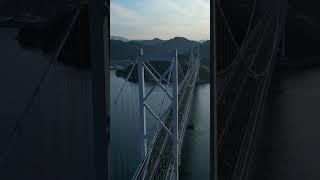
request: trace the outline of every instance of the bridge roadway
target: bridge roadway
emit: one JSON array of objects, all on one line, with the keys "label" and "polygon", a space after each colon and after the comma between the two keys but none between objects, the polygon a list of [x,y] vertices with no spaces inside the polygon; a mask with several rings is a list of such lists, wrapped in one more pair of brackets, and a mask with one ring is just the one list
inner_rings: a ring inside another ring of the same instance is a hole
[{"label": "bridge roadway", "polygon": [[[168,179],[172,178],[173,169],[172,167],[173,163],[172,154],[172,141],[168,132],[163,126],[159,126],[155,134],[153,144],[150,149],[144,161],[141,163],[136,172],[133,179],[145,179],[149,180],[154,179],[159,180]],[[179,91],[178,95],[179,105],[178,115],[179,129],[179,155],[180,155],[183,142],[184,135],[187,123],[189,113],[193,97],[193,94],[197,79],[199,68],[199,63],[195,63],[195,65],[186,74],[179,84]],[[171,130],[172,128],[172,109],[169,107],[162,117],[164,120],[166,126]],[[180,156],[179,158],[179,164],[180,162]]]}]

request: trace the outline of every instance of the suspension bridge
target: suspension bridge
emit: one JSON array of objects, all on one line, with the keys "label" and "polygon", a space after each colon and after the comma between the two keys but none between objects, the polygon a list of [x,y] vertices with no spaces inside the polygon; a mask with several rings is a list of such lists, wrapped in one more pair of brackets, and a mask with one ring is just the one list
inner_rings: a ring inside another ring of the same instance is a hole
[{"label": "suspension bridge", "polygon": [[287,9],[287,0],[274,0],[266,2],[257,0],[246,2],[252,2],[251,9],[247,16],[249,20],[248,26],[242,30],[240,29],[245,25],[238,22],[232,22],[231,19],[238,15],[229,13],[233,11],[231,4],[220,0],[216,0],[216,45],[217,81],[221,82],[217,86],[217,142],[218,170],[217,174],[219,179],[227,180],[232,179],[245,179],[247,174],[250,158],[254,144],[254,138],[256,123],[261,118],[270,81],[274,68],[275,63],[279,60],[279,54],[285,56],[285,28]]},{"label": "suspension bridge", "polygon": [[[200,58],[199,47],[194,47],[190,52],[188,63],[183,64],[179,61],[177,49],[173,58],[154,58],[144,56],[142,48],[136,63],[133,64],[126,79],[129,80],[134,71],[133,71],[137,64],[139,91],[138,89],[139,103],[139,127],[140,159],[140,163],[135,172],[132,178],[136,180],[145,179],[179,179],[179,170],[181,150],[188,121],[188,118],[192,102],[194,89],[199,78]],[[148,104],[148,99],[155,91],[156,87],[160,87],[160,89],[164,94],[159,112],[155,108]],[[147,115],[148,112],[156,121],[153,136],[148,136],[147,128],[147,124],[152,122]],[[146,79],[145,76],[151,77],[153,86],[150,90],[146,91],[145,84]],[[157,62],[163,63],[167,65],[161,73],[153,64]],[[165,96],[169,99],[168,108],[164,107]],[[121,87],[118,97],[123,89]],[[124,81],[123,88],[127,81]]]},{"label": "suspension bridge", "polygon": [[[278,51],[285,52],[284,37],[287,9],[287,0],[271,0],[267,2],[255,0],[249,17],[250,21],[244,33],[235,33],[226,12],[226,2],[216,0],[216,44],[217,82],[219,81],[217,89],[217,116],[218,120],[217,135],[218,163],[218,173],[219,179],[240,179],[245,177],[253,140],[256,123],[261,117],[266,96],[274,66],[278,58]],[[44,124],[49,122],[59,127],[65,127],[66,120],[84,118],[83,122],[92,121],[91,128],[87,133],[90,138],[86,139],[87,146],[82,145],[83,139],[74,146],[73,151],[61,150],[71,142],[79,141],[78,135],[90,125],[84,123],[80,126],[71,128],[78,131],[71,134],[67,142],[61,142],[54,144],[57,140],[49,141],[41,139],[35,142],[33,133],[36,128],[32,127],[21,129],[19,120],[13,130],[13,137],[24,137],[22,145],[16,147],[31,148],[27,152],[11,151],[11,161],[5,172],[10,177],[9,172],[25,172],[23,167],[16,167],[20,162],[15,154],[21,157],[33,157],[33,162],[43,165],[47,175],[37,174],[38,179],[44,179],[50,175],[60,172],[60,177],[67,174],[71,177],[82,177],[78,172],[90,172],[84,176],[109,177],[108,166],[108,154],[109,148],[105,134],[109,133],[106,114],[107,104],[105,98],[106,90],[105,73],[106,61],[99,62],[95,59],[102,59],[105,50],[102,20],[98,18],[103,14],[99,7],[105,6],[102,2],[91,7],[90,17],[93,23],[91,29],[92,33],[90,46],[93,51],[90,57],[92,68],[89,72],[78,72],[66,67],[64,71],[58,68],[63,65],[56,62],[59,66],[55,70],[63,74],[54,80],[57,84],[40,88],[49,73],[52,69],[51,62],[37,68],[46,70],[37,87],[33,90],[25,91],[33,102],[40,92],[46,93],[40,97],[48,97],[53,94],[61,96],[61,92],[65,92],[64,101],[56,99],[55,108],[45,108],[46,103],[54,99],[37,100],[45,104],[38,103],[32,112],[52,112],[47,115],[39,113],[37,119],[30,115],[29,120],[47,120]],[[132,179],[178,179],[181,149],[191,104],[193,92],[198,77],[199,65],[199,51],[195,48],[190,54],[189,66],[184,72],[178,60],[178,53],[171,59],[154,59],[146,57],[141,53],[137,61],[139,78],[139,97],[140,147],[141,161]],[[150,74],[155,82],[155,86],[159,86],[171,101],[169,108],[160,113],[155,113],[145,101],[153,91],[145,92],[144,83],[144,76],[145,72]],[[148,145],[146,137],[146,126],[148,122],[145,113],[150,112],[158,121],[156,132]],[[70,23],[70,28],[66,28],[65,38],[61,38],[61,46],[53,56],[52,61],[56,61],[63,46],[72,29],[81,23],[81,21],[76,23]],[[73,102],[79,106],[68,106],[71,112],[83,112],[83,116],[72,117],[78,113],[70,113],[69,119],[58,115],[67,111],[60,107],[65,102]],[[170,66],[162,75],[148,62],[163,61],[170,62]],[[1,165],[8,163],[9,151],[1,150]],[[52,158],[44,162],[43,157],[49,157],[58,152],[50,151],[50,147],[57,148],[61,158]],[[35,152],[38,146],[43,147],[49,147],[42,157],[38,157]],[[85,93],[79,90],[79,95],[75,96],[75,91],[69,91],[71,81],[82,83],[72,85],[73,89],[78,90],[85,86]],[[30,114],[28,102],[26,106],[21,105],[23,114]],[[85,95],[87,103],[75,103],[78,98]],[[68,164],[63,168],[58,160],[62,160],[66,156]],[[71,132],[66,128],[65,132],[61,134],[60,140],[66,140],[66,134]],[[55,137],[51,126],[46,128],[53,132],[47,134],[49,138]],[[24,165],[32,167],[37,166],[25,160]],[[60,81],[69,76],[70,80],[65,84]],[[167,87],[171,84],[171,93],[162,83],[167,82]],[[71,167],[80,166],[71,172],[67,166]],[[78,19],[79,12],[77,10],[73,19]],[[52,92],[57,87],[61,87],[59,92]],[[90,107],[82,107],[81,104],[89,104]],[[10,111],[9,117],[17,111]],[[22,136],[29,132],[30,136]],[[101,13],[94,14],[99,9]],[[32,173],[44,172],[40,170]],[[58,118],[61,124],[57,125]],[[53,161],[54,165],[48,165]],[[34,174],[29,177],[37,176]],[[56,115],[52,117],[46,116]]]}]

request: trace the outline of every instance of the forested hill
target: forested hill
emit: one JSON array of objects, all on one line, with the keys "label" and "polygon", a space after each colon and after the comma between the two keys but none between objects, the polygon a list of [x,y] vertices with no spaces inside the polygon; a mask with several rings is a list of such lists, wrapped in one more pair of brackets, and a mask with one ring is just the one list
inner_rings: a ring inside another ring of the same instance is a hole
[{"label": "forested hill", "polygon": [[137,41],[139,40],[130,41],[126,42],[118,40],[110,40],[110,51],[111,61],[114,61],[128,59],[134,60],[138,56],[140,48],[144,49],[144,55],[148,57],[163,57],[167,58],[173,56],[177,48],[179,54],[189,54],[190,50],[198,45],[200,46],[201,58],[209,58],[209,41],[203,42],[205,43],[200,43],[196,41],[189,40],[183,37],[176,37],[168,40],[163,40],[156,38],[152,40],[145,40]]},{"label": "forested hill", "polygon": [[[178,57],[182,70],[186,71],[188,65],[190,52],[191,49],[199,45],[200,53],[200,60],[201,64],[200,71],[200,80],[203,82],[209,82],[210,52],[210,41],[208,40],[202,43],[194,41],[191,41],[185,38],[177,37],[166,41],[158,39],[142,41],[130,41],[126,42],[118,40],[111,40],[111,60],[115,61],[119,60],[130,59],[134,61],[138,55],[140,47],[144,49],[144,55],[151,57],[161,57],[172,58],[174,55],[176,47],[179,53]],[[120,69],[116,71],[116,75],[125,78],[127,77],[133,65],[129,65],[124,69]],[[160,73],[162,73],[165,71],[168,65],[167,62],[159,62],[155,63],[151,62],[155,68],[156,66]],[[128,81],[137,82],[137,77],[138,75],[136,66],[134,72]],[[151,75],[150,77],[146,76],[146,80],[152,81]]]}]

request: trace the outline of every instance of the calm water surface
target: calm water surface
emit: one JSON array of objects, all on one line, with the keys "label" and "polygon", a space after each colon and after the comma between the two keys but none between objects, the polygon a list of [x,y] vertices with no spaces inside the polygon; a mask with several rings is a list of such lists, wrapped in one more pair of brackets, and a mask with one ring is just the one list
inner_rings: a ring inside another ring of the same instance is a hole
[{"label": "calm water surface", "polygon": [[283,70],[273,77],[272,90],[269,99],[266,119],[261,124],[260,140],[257,152],[258,159],[255,162],[256,169],[252,179],[271,180],[299,180],[303,179],[307,180],[320,179],[319,167],[320,157],[320,93],[320,68],[312,68],[314,69],[292,70]]}]

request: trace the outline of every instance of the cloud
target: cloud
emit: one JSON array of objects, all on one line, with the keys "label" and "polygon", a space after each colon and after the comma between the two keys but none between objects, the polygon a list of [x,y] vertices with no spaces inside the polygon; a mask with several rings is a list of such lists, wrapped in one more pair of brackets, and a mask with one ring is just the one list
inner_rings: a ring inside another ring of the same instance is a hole
[{"label": "cloud", "polygon": [[159,37],[164,39],[168,39],[177,36],[183,36],[188,38],[197,40],[202,39],[209,39],[210,13],[210,0],[141,0],[132,5],[133,4],[122,4],[116,1],[111,1],[111,34],[124,36],[130,39],[151,39],[155,37]]}]

